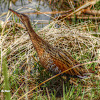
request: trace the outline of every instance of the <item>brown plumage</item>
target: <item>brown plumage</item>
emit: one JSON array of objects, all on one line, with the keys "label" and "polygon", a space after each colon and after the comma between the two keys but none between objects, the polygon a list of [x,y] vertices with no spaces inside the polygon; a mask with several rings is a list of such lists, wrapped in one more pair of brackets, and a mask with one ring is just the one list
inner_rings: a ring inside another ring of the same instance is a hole
[{"label": "brown plumage", "polygon": [[[11,11],[20,18],[20,19],[25,26],[30,36],[30,38],[35,49],[36,50],[39,57],[40,62],[43,67],[55,74],[59,73],[73,67],[74,66],[79,64],[79,62],[78,62],[67,52],[63,50],[56,48],[51,45],[46,41],[45,41],[40,37],[36,34],[32,27],[30,22],[28,16],[24,15],[26,14],[19,13],[11,9],[8,9]],[[72,69],[65,73],[67,75],[74,76],[78,76],[83,77],[86,72],[82,66],[78,66],[80,67],[77,67],[73,69]]]}]

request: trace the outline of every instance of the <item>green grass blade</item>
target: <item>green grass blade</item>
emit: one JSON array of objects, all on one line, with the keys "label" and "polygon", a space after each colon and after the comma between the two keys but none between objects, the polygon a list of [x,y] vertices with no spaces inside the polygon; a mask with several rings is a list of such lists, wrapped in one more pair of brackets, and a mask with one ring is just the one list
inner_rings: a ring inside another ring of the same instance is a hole
[{"label": "green grass blade", "polygon": [[2,66],[4,78],[4,90],[5,100],[10,100],[10,96],[11,98],[10,94],[10,90],[8,89],[10,89],[9,85],[8,72],[7,66],[7,62],[6,58],[3,58]]}]

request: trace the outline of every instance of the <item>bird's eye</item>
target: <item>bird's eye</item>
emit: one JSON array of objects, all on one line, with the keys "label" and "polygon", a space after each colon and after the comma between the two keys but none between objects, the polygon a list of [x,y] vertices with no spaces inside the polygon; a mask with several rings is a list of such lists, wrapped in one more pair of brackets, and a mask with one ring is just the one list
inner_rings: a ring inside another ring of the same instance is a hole
[{"label": "bird's eye", "polygon": [[23,16],[20,16],[21,19],[23,19]]}]

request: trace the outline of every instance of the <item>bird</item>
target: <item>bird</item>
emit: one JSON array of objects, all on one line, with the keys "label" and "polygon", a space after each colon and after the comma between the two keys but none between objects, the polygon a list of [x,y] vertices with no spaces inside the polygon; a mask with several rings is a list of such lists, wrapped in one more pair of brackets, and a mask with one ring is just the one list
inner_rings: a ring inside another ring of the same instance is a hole
[{"label": "bird", "polygon": [[[87,70],[85,70],[83,66],[80,65],[80,66],[73,68],[75,66],[81,64],[73,58],[70,53],[66,51],[59,48],[53,46],[39,36],[38,36],[32,27],[31,24],[30,20],[28,16],[22,13],[20,13],[9,8],[10,11],[14,13],[18,18],[19,16],[19,18],[24,25],[29,35],[32,42],[33,46],[35,49],[39,58],[40,63],[42,66],[43,67],[47,70],[54,74],[58,74],[66,70],[67,70],[69,71],[66,71],[63,75],[71,77],[70,76],[81,78],[84,78],[85,74],[86,72],[87,74]],[[90,69],[88,69],[89,72],[94,72]],[[69,70],[68,69],[72,68],[73,69]]]}]

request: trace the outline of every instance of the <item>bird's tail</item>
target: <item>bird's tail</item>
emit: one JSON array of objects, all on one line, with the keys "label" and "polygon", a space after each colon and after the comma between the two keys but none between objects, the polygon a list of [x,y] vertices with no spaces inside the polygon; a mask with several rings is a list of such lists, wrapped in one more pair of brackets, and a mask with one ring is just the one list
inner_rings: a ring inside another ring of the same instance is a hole
[{"label": "bird's tail", "polygon": [[84,68],[84,71],[82,67],[83,72],[82,70],[81,73],[82,71],[82,75],[77,75],[77,77],[82,79],[86,78],[90,76],[94,73],[96,72],[91,69],[88,69]]}]

